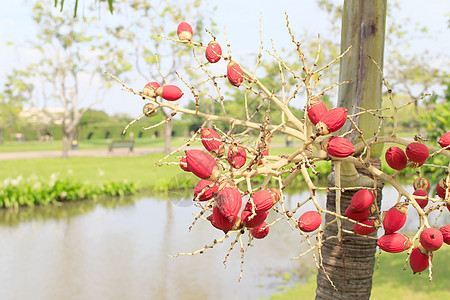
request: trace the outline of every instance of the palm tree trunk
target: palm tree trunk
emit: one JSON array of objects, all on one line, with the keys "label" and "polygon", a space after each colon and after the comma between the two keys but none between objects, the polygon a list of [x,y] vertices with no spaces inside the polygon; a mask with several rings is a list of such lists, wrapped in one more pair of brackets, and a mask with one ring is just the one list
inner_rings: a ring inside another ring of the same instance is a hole
[{"label": "palm tree trunk", "polygon": [[[348,108],[350,113],[356,112],[354,106],[370,109],[377,109],[381,107],[381,93],[382,81],[376,65],[372,62],[370,58],[377,62],[379,68],[383,67],[386,10],[386,0],[344,0],[341,35],[341,53],[351,46],[351,50],[340,62],[340,81],[351,80],[350,84],[339,86],[338,106]],[[372,286],[372,279],[376,247],[376,240],[350,234],[343,233],[341,241],[337,239],[331,239],[325,242],[322,247],[322,257],[323,268],[319,270],[317,280],[316,299],[369,299]],[[354,176],[355,180],[348,180],[343,186],[352,186],[365,187],[370,186],[367,176],[363,175],[363,170],[356,169],[351,165],[342,165],[341,180]],[[364,133],[365,138],[373,137],[379,126],[379,121],[376,117],[365,114],[354,118],[355,122]],[[356,191],[344,191],[341,195],[341,213],[350,205],[351,198]],[[372,164],[380,165],[378,157],[383,149],[382,145],[375,145],[370,152]],[[327,210],[336,211],[335,202],[335,191],[330,191],[327,196]],[[338,231],[337,224],[334,223],[325,228],[324,237],[335,236]],[[356,131],[345,137],[354,142],[358,142]],[[352,231],[353,223],[345,221],[342,225],[344,229]],[[380,208],[381,202],[381,188],[377,188],[377,202]],[[348,122],[339,134],[349,130],[352,125]],[[330,222],[335,218],[327,214],[326,221]],[[334,180],[330,180],[329,186],[334,186]],[[377,183],[377,187],[381,187],[381,183]],[[376,232],[371,235],[376,237]]]},{"label": "palm tree trunk", "polygon": [[[317,281],[316,299],[356,299],[360,300],[365,299],[369,299],[372,287],[372,278],[375,260],[376,244],[376,239],[371,239],[367,237],[354,235],[343,232],[341,243],[336,238],[325,242],[321,249],[322,253],[322,257],[323,269],[319,269]],[[356,191],[344,191],[341,195],[341,211],[344,212],[350,204],[352,198]],[[336,211],[335,191],[330,191],[327,196],[327,210]],[[323,238],[337,235],[338,231],[336,221],[325,228]],[[381,182],[378,182],[377,197],[377,206],[381,207],[382,191]],[[351,231],[353,230],[354,223],[345,220],[342,224],[342,228]],[[326,223],[333,221],[334,217],[330,215],[326,215]],[[371,164],[380,166],[380,161],[372,160]],[[376,231],[370,235],[370,237],[377,237]]]}]

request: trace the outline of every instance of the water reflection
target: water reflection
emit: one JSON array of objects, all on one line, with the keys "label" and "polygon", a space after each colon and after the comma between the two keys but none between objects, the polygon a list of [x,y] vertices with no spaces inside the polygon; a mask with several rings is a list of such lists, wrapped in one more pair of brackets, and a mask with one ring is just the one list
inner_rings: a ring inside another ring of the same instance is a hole
[{"label": "water reflection", "polygon": [[[237,282],[240,266],[240,253],[237,244],[224,269],[222,262],[232,240],[220,244],[200,255],[194,256],[171,258],[168,254],[194,251],[222,236],[220,232],[211,227],[207,222],[199,222],[190,233],[188,229],[198,208],[193,206],[190,197],[180,198],[176,192],[158,198],[166,200],[168,196],[172,201],[161,201],[152,197],[114,199],[69,203],[57,208],[38,208],[21,210],[17,212],[3,211],[0,215],[0,287],[3,299],[245,299],[269,296],[283,283],[283,278],[274,276],[288,270],[301,270],[300,275],[308,274],[313,263],[311,255],[299,261],[289,261],[307,246],[299,243],[298,234],[290,229],[285,221],[272,228],[268,238],[256,241],[246,254],[243,278],[241,282]],[[308,197],[307,192],[286,194],[287,207],[292,207]],[[397,198],[395,191],[387,187],[384,191],[383,211],[393,205]],[[418,224],[412,217],[416,213],[411,211],[406,230],[414,230]],[[318,198],[323,204],[325,197],[324,193],[319,193]],[[449,221],[447,213],[440,223]],[[313,209],[312,205],[301,210]],[[276,216],[271,213],[270,221]]]}]

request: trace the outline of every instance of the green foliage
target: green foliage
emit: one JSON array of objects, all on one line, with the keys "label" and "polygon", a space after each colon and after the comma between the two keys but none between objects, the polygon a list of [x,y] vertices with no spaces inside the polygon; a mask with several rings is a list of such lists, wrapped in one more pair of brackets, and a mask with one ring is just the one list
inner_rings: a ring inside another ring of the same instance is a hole
[{"label": "green foliage", "polygon": [[[108,4],[108,8],[111,14],[113,14],[114,6],[113,7],[114,1],[115,0],[95,0],[95,3],[100,2],[98,3],[107,2]],[[57,7],[59,3],[61,12],[63,11],[64,5],[65,0],[60,0],[58,3],[58,0],[54,0],[54,6]],[[75,0],[73,14],[74,19],[76,16],[77,18],[78,6],[78,1],[80,0]]]},{"label": "green foliage", "polygon": [[427,110],[419,115],[417,119],[420,127],[423,131],[425,136],[434,146],[438,146],[437,143],[440,137],[445,133],[449,131],[450,127],[450,101],[444,103],[437,104],[431,109]]},{"label": "green foliage", "polygon": [[[29,75],[26,71],[14,69],[7,75],[6,82],[0,95],[0,127],[7,130],[7,135],[10,135],[15,132],[26,126],[26,120],[21,120],[18,116],[22,108],[22,105],[29,100],[33,90],[34,86],[25,79]],[[0,144],[3,139],[3,132],[0,132]]]},{"label": "green foliage", "polygon": [[139,189],[135,183],[126,181],[118,182],[108,182],[101,184],[91,184],[74,181],[69,178],[60,179],[56,174],[52,174],[49,180],[33,176],[26,178],[20,176],[16,178],[6,178],[0,185],[0,207],[8,208],[12,207],[42,205],[46,205],[55,204],[56,202],[73,201],[85,199],[94,199],[100,196],[108,195],[109,196],[122,196],[136,193]]}]

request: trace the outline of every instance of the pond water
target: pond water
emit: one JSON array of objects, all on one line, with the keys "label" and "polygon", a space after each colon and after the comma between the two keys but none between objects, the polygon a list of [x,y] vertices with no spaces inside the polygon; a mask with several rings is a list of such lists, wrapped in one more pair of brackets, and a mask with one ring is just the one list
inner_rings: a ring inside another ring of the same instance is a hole
[{"label": "pond water", "polygon": [[[190,233],[188,229],[198,208],[192,205],[192,200],[172,193],[170,201],[149,197],[130,199],[110,199],[97,202],[89,201],[67,204],[57,208],[22,209],[18,212],[4,211],[0,212],[0,281],[1,299],[250,299],[270,296],[281,287],[306,279],[314,265],[311,255],[295,261],[289,260],[302,252],[308,246],[299,243],[298,232],[291,231],[285,220],[274,226],[266,239],[254,241],[253,246],[246,253],[242,280],[238,282],[241,256],[238,243],[227,261],[226,269],[222,263],[233,239],[229,239],[200,255],[191,256],[169,257],[170,254],[195,251],[224,235],[207,222],[199,221]],[[385,187],[383,209],[389,208],[397,199],[395,189]],[[288,208],[307,198],[307,192],[287,194],[286,201]],[[414,220],[415,212],[410,212],[406,230],[414,230],[418,224]],[[319,193],[318,197],[323,204],[325,200],[325,194]],[[449,222],[448,214],[439,223]],[[268,218],[272,221],[276,214],[271,213]]]}]

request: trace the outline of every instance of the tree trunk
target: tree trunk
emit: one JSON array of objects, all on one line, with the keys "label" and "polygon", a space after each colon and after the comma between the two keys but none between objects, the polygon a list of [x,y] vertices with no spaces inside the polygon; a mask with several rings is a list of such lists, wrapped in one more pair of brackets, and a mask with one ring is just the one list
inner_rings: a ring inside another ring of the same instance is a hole
[{"label": "tree trunk", "polygon": [[165,123],[164,136],[165,140],[164,153],[170,153],[171,151],[171,145],[172,129],[172,125],[171,121]]},{"label": "tree trunk", "polygon": [[[343,233],[341,243],[336,239],[329,240],[322,245],[322,257],[323,269],[319,269],[317,281],[316,299],[369,299],[372,287],[372,279],[375,259],[376,245],[376,240],[361,236],[345,233]],[[352,198],[356,191],[346,191],[341,193],[341,212],[344,212],[350,204]],[[330,236],[336,236],[338,232],[337,223],[335,221],[324,230],[323,240]],[[335,200],[335,191],[330,191],[327,196],[327,209],[331,211],[336,211]],[[378,207],[381,207],[382,191],[382,184],[379,180],[376,199]],[[351,231],[353,230],[354,223],[347,221],[342,221],[342,228]],[[370,164],[380,167],[380,161],[376,159],[372,159]],[[335,217],[327,214],[325,218],[327,223],[332,221]],[[374,237],[378,236],[376,231],[368,236]],[[329,276],[335,288],[331,284],[327,276]],[[363,170],[357,170],[361,173]]]},{"label": "tree trunk", "polygon": [[62,143],[62,147],[63,145],[62,152],[62,157],[63,159],[67,159],[68,157],[68,153],[70,145],[70,134],[69,134],[64,131],[63,130]]},{"label": "tree trunk", "polygon": [[[351,80],[349,84],[340,86],[339,93],[338,106],[349,108],[350,114],[356,110],[352,106],[362,107],[366,109],[375,109],[380,108],[382,103],[381,94],[382,81],[376,65],[370,60],[369,56],[375,60],[381,69],[383,65],[386,9],[386,0],[375,0],[371,1],[357,0],[344,0],[341,36],[341,52],[345,51],[351,44],[352,50],[340,61],[340,81]],[[372,279],[376,247],[376,240],[344,233],[341,242],[333,238],[322,245],[323,269],[318,269],[316,299],[369,299],[372,286]],[[341,181],[352,176],[359,180],[349,180],[343,186],[369,186],[367,178],[361,170],[357,170],[352,166],[342,164]],[[365,114],[353,119],[367,138],[372,137],[379,127],[379,120],[371,115]],[[355,191],[346,191],[341,194],[341,213],[345,212]],[[372,164],[379,165],[379,156],[383,148],[382,146],[372,147],[371,156],[376,158],[371,160]],[[327,209],[335,212],[335,191],[327,194]],[[337,235],[337,223],[333,224],[325,228],[324,238]],[[343,222],[343,229],[353,230],[353,223]],[[356,133],[345,136],[353,142],[358,142]],[[381,202],[381,187],[377,191],[377,201],[380,208]],[[348,122],[340,134],[350,129],[352,125]],[[330,222],[335,218],[327,214],[326,221]],[[329,276],[335,287],[333,287],[326,276]],[[335,186],[333,179],[329,186]],[[371,235],[376,237],[376,232]]]}]

